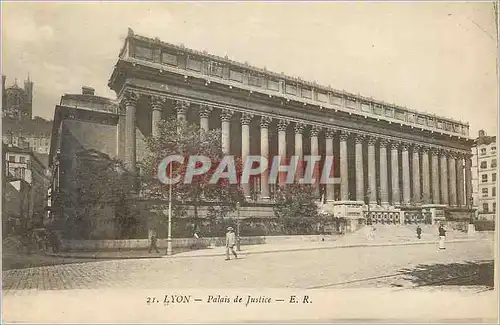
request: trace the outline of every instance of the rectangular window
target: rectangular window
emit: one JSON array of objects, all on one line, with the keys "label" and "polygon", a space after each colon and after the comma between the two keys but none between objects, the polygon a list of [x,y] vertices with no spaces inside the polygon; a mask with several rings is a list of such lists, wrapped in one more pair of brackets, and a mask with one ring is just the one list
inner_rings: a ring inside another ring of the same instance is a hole
[{"label": "rectangular window", "polygon": [[481,148],[480,153],[482,155],[486,155],[486,148]]},{"label": "rectangular window", "polygon": [[178,57],[175,55],[168,53],[164,53],[166,52],[162,53],[162,63],[166,64],[171,65],[177,66],[178,64]]},{"label": "rectangular window", "polygon": [[346,106],[349,108],[351,108],[355,109],[356,107],[356,99],[354,98],[347,98],[346,102]]},{"label": "rectangular window", "polygon": [[492,173],[492,182],[496,182],[496,173]]},{"label": "rectangular window", "polygon": [[496,146],[492,146],[491,149],[491,150],[494,154],[496,151]]},{"label": "rectangular window", "polygon": [[436,123],[434,119],[432,118],[428,118],[427,121],[428,125],[434,127],[436,126]]},{"label": "rectangular window", "polygon": [[491,163],[491,168],[496,168],[497,166],[497,160],[495,159],[493,159]]},{"label": "rectangular window", "polygon": [[342,104],[342,97],[337,96],[333,95],[331,98],[331,103],[336,105],[341,106]]},{"label": "rectangular window", "polygon": [[25,157],[20,157],[20,163],[25,163]]},{"label": "rectangular window", "polygon": [[11,155],[9,157],[9,162],[15,162],[15,156]]},{"label": "rectangular window", "polygon": [[483,212],[489,212],[489,210],[488,203],[483,203]]},{"label": "rectangular window", "polygon": [[294,85],[286,84],[285,87],[285,92],[288,94],[296,95],[297,93],[297,87]]},{"label": "rectangular window", "polygon": [[249,85],[257,87],[262,87],[262,80],[261,78],[257,76],[249,75],[248,79],[249,81]]},{"label": "rectangular window", "polygon": [[483,174],[482,177],[482,183],[484,183],[488,182],[488,175],[487,174]]},{"label": "rectangular window", "polygon": [[421,116],[418,116],[417,121],[418,124],[425,125],[425,121],[426,121],[425,117]]},{"label": "rectangular window", "polygon": [[482,161],[480,165],[480,168],[483,169],[487,168],[487,162],[486,161]]},{"label": "rectangular window", "polygon": [[309,99],[312,99],[312,90],[310,89],[302,89],[302,96]]},{"label": "rectangular window", "polygon": [[361,110],[364,112],[371,112],[371,108],[370,104],[366,103],[362,103],[361,106]]},{"label": "rectangular window", "polygon": [[383,115],[383,106],[376,104],[374,106],[374,113],[378,115]]},{"label": "rectangular window", "polygon": [[239,82],[243,82],[243,75],[242,73],[238,71],[230,70],[229,73],[229,79],[235,81]]},{"label": "rectangular window", "polygon": [[482,191],[482,197],[487,197],[488,195],[488,188],[483,188]]},{"label": "rectangular window", "polygon": [[442,129],[443,129],[443,122],[438,120],[437,123],[437,128]]},{"label": "rectangular window", "polygon": [[279,91],[280,89],[279,82],[272,80],[268,80],[268,89],[275,91]]},{"label": "rectangular window", "polygon": [[492,187],[492,196],[495,197],[496,195],[496,187]]},{"label": "rectangular window", "polygon": [[201,71],[201,61],[196,60],[191,58],[188,58],[187,65],[187,67],[189,70],[198,71],[198,72]]},{"label": "rectangular window", "polygon": [[395,118],[399,120],[405,120],[405,113],[403,111],[397,110],[395,112]]},{"label": "rectangular window", "polygon": [[135,53],[135,57],[142,59],[151,60],[153,60],[153,50],[150,48],[139,46],[137,46],[136,49]]},{"label": "rectangular window", "polygon": [[389,117],[393,117],[394,116],[394,112],[393,109],[389,108],[386,108],[385,112],[385,116]]},{"label": "rectangular window", "polygon": [[329,101],[328,100],[328,94],[320,92],[319,93],[318,91],[317,96],[318,101],[325,102]]}]

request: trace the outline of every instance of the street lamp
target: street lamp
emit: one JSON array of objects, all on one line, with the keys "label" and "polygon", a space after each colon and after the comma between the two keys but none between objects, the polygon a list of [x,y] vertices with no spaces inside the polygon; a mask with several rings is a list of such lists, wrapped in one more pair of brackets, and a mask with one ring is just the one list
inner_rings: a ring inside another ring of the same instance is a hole
[{"label": "street lamp", "polygon": [[236,203],[237,213],[237,244],[237,251],[241,251],[240,242],[240,206],[241,208],[240,202],[238,202]]},{"label": "street lamp", "polygon": [[[168,256],[172,255],[172,203],[172,183],[170,180],[169,187],[169,196],[168,217],[168,227],[167,244],[167,248],[166,253]],[[170,162],[169,169],[170,177],[172,177],[172,162]]]}]

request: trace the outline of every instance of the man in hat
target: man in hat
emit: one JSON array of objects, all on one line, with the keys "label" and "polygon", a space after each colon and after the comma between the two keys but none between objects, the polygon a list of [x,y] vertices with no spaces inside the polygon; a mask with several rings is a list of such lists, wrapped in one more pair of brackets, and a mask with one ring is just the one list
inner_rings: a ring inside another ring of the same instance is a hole
[{"label": "man in hat", "polygon": [[235,253],[234,248],[236,241],[235,234],[232,227],[228,227],[227,229],[226,238],[226,260],[230,260],[229,250],[231,250],[236,259],[238,258],[236,252]]}]

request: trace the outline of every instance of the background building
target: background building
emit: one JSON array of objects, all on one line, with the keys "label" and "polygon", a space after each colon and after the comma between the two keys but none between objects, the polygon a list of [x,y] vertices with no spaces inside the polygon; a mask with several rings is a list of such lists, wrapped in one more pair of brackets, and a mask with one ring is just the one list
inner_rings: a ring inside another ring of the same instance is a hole
[{"label": "background building", "polygon": [[485,131],[481,130],[478,137],[475,141],[474,146],[472,149],[473,159],[473,198],[474,206],[477,207],[477,217],[481,220],[495,220],[496,212],[497,186],[497,151],[496,136],[488,136]]},{"label": "background building", "polygon": [[3,144],[4,175],[2,175],[4,183],[4,206],[2,210],[4,226],[11,230],[17,227],[23,227],[38,226],[42,225],[45,214],[47,191],[49,183],[49,179],[47,175],[47,170],[43,164],[28,147],[23,148]]},{"label": "background building", "polygon": [[5,117],[9,117],[18,120],[31,120],[32,116],[33,88],[34,84],[29,77],[24,83],[24,88],[20,88],[17,84],[17,78],[12,86],[6,88],[6,76],[2,76],[2,110]]}]

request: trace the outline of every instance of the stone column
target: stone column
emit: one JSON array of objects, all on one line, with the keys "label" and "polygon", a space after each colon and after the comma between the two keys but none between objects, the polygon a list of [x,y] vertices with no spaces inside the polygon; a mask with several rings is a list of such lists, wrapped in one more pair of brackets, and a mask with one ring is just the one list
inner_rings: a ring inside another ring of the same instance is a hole
[{"label": "stone column", "polygon": [[458,206],[462,207],[465,205],[464,190],[464,166],[463,161],[464,157],[462,153],[457,156],[456,162],[457,184]]},{"label": "stone column", "polygon": [[158,124],[161,120],[163,108],[166,99],[160,96],[153,96],[151,97],[152,117],[152,136],[155,137],[159,136],[160,132],[158,125]]},{"label": "stone column", "polygon": [[472,161],[471,159],[472,155],[468,154],[465,159],[465,196],[467,208],[472,208],[472,203],[473,205],[472,198],[472,174],[471,170],[472,166]]},{"label": "stone column", "polygon": [[[282,164],[287,161],[286,135],[286,131],[289,124],[289,121],[285,120],[279,120],[277,125],[278,131],[278,154],[280,157],[280,164]],[[282,172],[279,172],[278,176],[279,180],[279,185],[282,186],[285,184],[286,178],[286,174]]]},{"label": "stone column", "polygon": [[181,100],[177,100],[176,99],[175,104],[177,115],[177,119],[178,121],[183,123],[187,123],[187,116],[186,118],[187,111],[190,105],[190,103],[186,101]]},{"label": "stone column", "polygon": [[[265,158],[269,159],[269,135],[268,131],[269,126],[272,121],[273,120],[269,117],[262,116],[260,121],[261,141],[261,157],[265,157]],[[266,200],[270,199],[270,195],[268,177],[269,170],[267,169],[261,173],[261,191],[260,195],[261,199]],[[261,164],[263,163],[261,160]]]},{"label": "stone column", "polygon": [[[328,157],[333,157],[334,153],[333,140],[335,132],[333,129],[327,129],[325,132],[325,155]],[[326,184],[326,197],[327,201],[334,201],[335,199],[334,184]]]},{"label": "stone column", "polygon": [[448,162],[449,182],[449,202],[450,206],[455,207],[457,206],[457,202],[456,175],[456,165],[455,154],[451,153],[448,158]]},{"label": "stone column", "polygon": [[403,142],[402,147],[402,167],[403,189],[403,204],[407,205],[410,203],[411,197],[411,182],[410,177],[409,154],[409,144]]},{"label": "stone column", "polygon": [[388,141],[385,139],[380,139],[380,152],[379,156],[380,162],[379,166],[380,170],[380,192],[381,204],[385,206],[389,205],[388,184],[388,176],[387,153],[387,149]]},{"label": "stone column", "polygon": [[377,139],[373,137],[369,137],[368,140],[368,153],[367,151],[368,157],[368,177],[369,199],[369,204],[376,205],[377,203],[377,196],[376,173],[376,159],[375,144]]},{"label": "stone column", "polygon": [[391,145],[391,166],[392,174],[391,172],[392,178],[391,177],[392,185],[392,205],[397,207],[400,203],[399,177],[399,160],[398,153],[399,143],[397,142],[392,142]]},{"label": "stone column", "polygon": [[126,91],[123,98],[125,106],[126,111],[125,122],[125,163],[127,167],[132,173],[136,173],[136,109],[137,101],[139,96],[134,92]]},{"label": "stone column", "polygon": [[208,105],[201,105],[199,109],[200,123],[200,129],[206,131],[204,132],[208,132],[209,130],[209,118],[212,111],[213,111],[213,107]]},{"label": "stone column", "polygon": [[[241,157],[243,165],[244,165],[246,160],[250,153],[250,124],[253,118],[253,115],[248,113],[242,113],[240,120],[241,124],[241,136],[242,144],[241,148],[242,152],[241,151],[242,156]],[[250,184],[250,179],[249,182],[242,184],[242,188],[244,196],[248,199],[251,197]]]},{"label": "stone column", "polygon": [[421,201],[421,197],[420,174],[420,147],[419,145],[415,145],[413,146],[412,157],[412,167],[413,189],[413,202],[416,203],[420,203]]},{"label": "stone column", "polygon": [[349,201],[349,185],[348,181],[349,177],[348,168],[348,154],[347,141],[349,133],[345,131],[340,131],[340,167],[341,187],[340,185],[341,193],[341,201]]},{"label": "stone column", "polygon": [[[318,156],[319,154],[319,148],[318,135],[321,129],[320,128],[316,126],[312,126],[310,130],[311,150],[311,156]],[[314,181],[313,185],[314,189],[315,197],[318,198],[320,197],[320,187],[319,180],[320,182],[319,162],[314,165],[313,172],[313,176],[312,178]]]},{"label": "stone column", "polygon": [[431,186],[430,173],[429,152],[429,148],[427,147],[422,147],[422,182],[423,204],[427,204],[431,203]]},{"label": "stone column", "polygon": [[356,179],[356,201],[364,201],[364,184],[363,161],[363,148],[364,136],[359,134],[355,138],[355,157]]},{"label": "stone column", "polygon": [[303,171],[304,166],[303,161],[303,132],[305,125],[302,123],[296,123],[294,128],[295,136],[295,157],[296,155],[298,160],[296,176],[295,180],[298,181],[298,179],[302,178],[304,174],[304,169]]},{"label": "stone column", "polygon": [[222,150],[224,154],[229,154],[230,152],[230,124],[231,118],[234,113],[233,111],[226,109],[222,109],[220,117],[221,119],[221,136]]},{"label": "stone column", "polygon": [[440,170],[441,192],[441,203],[445,205],[449,205],[448,182],[448,161],[447,157],[448,153],[447,152],[443,150],[440,154]]},{"label": "stone column", "polygon": [[439,157],[439,150],[437,149],[432,149],[432,201],[435,205],[440,203],[440,196],[439,177],[439,165],[438,161]]}]

